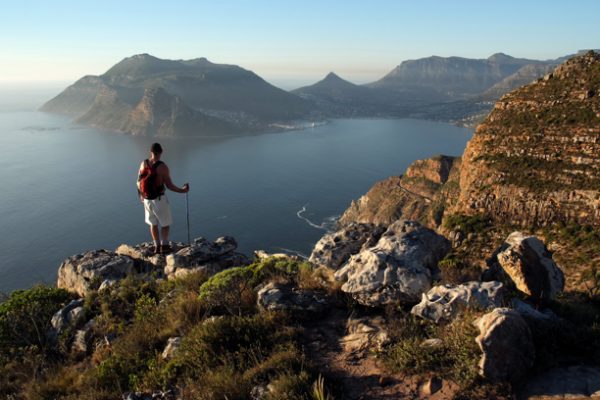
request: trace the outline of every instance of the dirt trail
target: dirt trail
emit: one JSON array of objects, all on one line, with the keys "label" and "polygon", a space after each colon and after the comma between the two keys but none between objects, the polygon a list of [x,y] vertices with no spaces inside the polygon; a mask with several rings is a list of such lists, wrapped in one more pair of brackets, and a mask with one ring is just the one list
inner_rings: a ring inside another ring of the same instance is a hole
[{"label": "dirt trail", "polygon": [[[349,342],[354,340],[356,336],[348,335],[347,327],[348,315],[346,310],[334,307],[326,316],[305,326],[306,332],[306,353],[321,371],[323,371],[326,382],[334,383],[343,390],[342,399],[347,400],[378,399],[441,399],[452,398],[452,389],[445,384],[441,390],[431,396],[426,396],[421,392],[420,387],[427,378],[386,373],[380,362],[368,349],[358,349]],[[336,400],[340,400],[336,395]]]}]

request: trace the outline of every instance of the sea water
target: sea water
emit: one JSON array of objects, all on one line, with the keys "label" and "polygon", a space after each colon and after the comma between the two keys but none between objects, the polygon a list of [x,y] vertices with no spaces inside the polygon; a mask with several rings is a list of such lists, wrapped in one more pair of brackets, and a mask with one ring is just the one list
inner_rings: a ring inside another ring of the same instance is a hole
[{"label": "sea water", "polygon": [[[337,217],[356,199],[365,193],[376,181],[402,173],[411,162],[438,154],[460,155],[472,134],[471,130],[443,123],[405,119],[394,120],[362,119],[333,120],[327,124],[310,129],[278,133],[220,138],[208,137],[164,139],[131,136],[79,126],[65,117],[36,111],[4,108],[0,114],[0,291],[6,292],[40,283],[54,284],[59,264],[69,256],[93,249],[114,249],[121,243],[134,244],[149,240],[148,228],[143,221],[144,213],[136,191],[136,177],[140,162],[147,157],[151,143],[158,139],[164,148],[163,159],[169,167],[174,184],[190,183],[189,212],[192,238],[201,236],[211,239],[224,235],[236,237],[240,250],[250,256],[255,249],[309,255],[316,241],[334,225]],[[171,240],[187,241],[185,195],[168,192],[174,217]]]}]

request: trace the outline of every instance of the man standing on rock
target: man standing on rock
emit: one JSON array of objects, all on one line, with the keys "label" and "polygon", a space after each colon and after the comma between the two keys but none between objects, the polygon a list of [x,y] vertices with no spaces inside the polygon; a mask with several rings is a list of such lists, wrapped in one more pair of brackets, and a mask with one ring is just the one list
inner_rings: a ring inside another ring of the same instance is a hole
[{"label": "man standing on rock", "polygon": [[154,242],[154,246],[152,250],[154,254],[167,254],[173,251],[169,242],[169,230],[172,223],[172,216],[168,199],[165,193],[165,186],[172,191],[180,193],[186,193],[190,190],[188,182],[180,188],[173,183],[171,179],[169,169],[165,163],[161,161],[162,149],[160,143],[153,143],[150,150],[150,158],[145,160],[141,163],[138,175],[137,184],[140,201],[144,204],[145,214],[145,222],[149,225],[152,238]]}]

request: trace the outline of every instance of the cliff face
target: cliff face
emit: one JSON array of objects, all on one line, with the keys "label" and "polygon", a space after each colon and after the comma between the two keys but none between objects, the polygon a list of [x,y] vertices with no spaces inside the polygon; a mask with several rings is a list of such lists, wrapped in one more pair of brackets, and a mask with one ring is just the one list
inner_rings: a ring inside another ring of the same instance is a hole
[{"label": "cliff face", "polygon": [[387,226],[398,219],[403,218],[420,221],[426,225],[434,227],[439,224],[449,201],[456,196],[448,196],[449,191],[458,188],[458,173],[461,159],[447,156],[438,156],[429,159],[419,160],[412,164],[407,170],[405,175],[391,177],[377,183],[363,196],[358,200],[353,202],[340,219],[340,224],[345,225],[352,222],[371,223]]},{"label": "cliff face", "polygon": [[221,120],[208,116],[189,107],[177,96],[171,95],[161,88],[146,89],[142,98],[135,108],[128,114],[128,118],[120,130],[136,135],[143,134],[162,136],[171,136],[175,135],[190,136],[205,133],[224,133],[234,131],[233,126]]},{"label": "cliff face", "polygon": [[484,213],[496,220],[523,226],[542,226],[559,221],[600,226],[600,55],[592,51],[584,55],[573,58],[542,79],[504,96],[484,122],[479,126],[464,152],[460,178],[460,194],[456,212],[468,214]]}]

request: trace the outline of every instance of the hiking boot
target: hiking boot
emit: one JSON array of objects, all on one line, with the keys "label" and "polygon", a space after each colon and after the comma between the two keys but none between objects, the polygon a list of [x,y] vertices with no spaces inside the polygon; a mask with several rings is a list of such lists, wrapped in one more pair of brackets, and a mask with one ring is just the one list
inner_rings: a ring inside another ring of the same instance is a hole
[{"label": "hiking boot", "polygon": [[155,255],[160,254],[160,246],[158,245],[154,245],[150,247],[150,253],[151,255]]},{"label": "hiking boot", "polygon": [[160,254],[169,254],[173,252],[172,246],[168,244],[166,245],[161,245],[160,248]]}]

